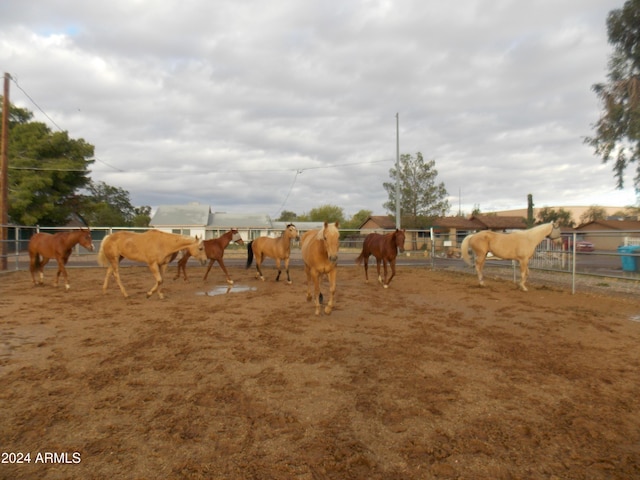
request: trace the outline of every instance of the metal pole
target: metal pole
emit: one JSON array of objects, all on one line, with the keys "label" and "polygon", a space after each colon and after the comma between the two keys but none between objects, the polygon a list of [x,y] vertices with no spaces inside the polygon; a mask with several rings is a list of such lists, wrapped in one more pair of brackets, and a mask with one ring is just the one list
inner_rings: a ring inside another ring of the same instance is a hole
[{"label": "metal pole", "polygon": [[400,114],[396,113],[396,223],[396,228],[399,229],[401,228],[401,222],[400,201],[401,197],[400,186],[400,168],[399,139],[399,115]]},{"label": "metal pole", "polygon": [[8,139],[9,99],[9,85],[10,77],[9,73],[5,73],[4,78],[3,110],[2,113],[2,126],[0,154],[0,270],[7,270],[7,262],[8,220]]}]

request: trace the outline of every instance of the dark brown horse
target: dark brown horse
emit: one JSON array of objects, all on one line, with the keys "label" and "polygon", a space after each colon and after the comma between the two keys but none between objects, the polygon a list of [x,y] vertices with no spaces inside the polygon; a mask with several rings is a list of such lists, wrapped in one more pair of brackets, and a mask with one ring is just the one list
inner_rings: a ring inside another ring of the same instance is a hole
[{"label": "dark brown horse", "polygon": [[[395,231],[384,235],[376,233],[371,233],[365,238],[361,254],[356,258],[356,263],[360,265],[364,259],[364,266],[366,282],[368,283],[368,260],[370,255],[374,255],[377,263],[378,281],[387,289],[395,273],[396,258],[398,251],[404,252],[405,234],[405,230],[396,229]],[[387,281],[387,262],[391,267],[391,275]],[[381,276],[380,267],[382,261],[384,268],[384,277]]]},{"label": "dark brown horse", "polygon": [[[205,281],[213,265],[217,260],[226,277],[227,283],[231,285],[233,281],[230,277],[223,261],[224,252],[229,243],[233,241],[241,245],[245,244],[244,243],[237,229],[232,229],[218,238],[206,240],[203,243],[206,255],[210,261],[203,279]],[[188,281],[186,270],[186,264],[191,255],[187,250],[178,262],[178,269],[174,280],[180,277],[181,270],[184,276],[184,281]]]},{"label": "dark brown horse", "polygon": [[87,228],[78,230],[68,231],[53,234],[43,233],[37,233],[31,237],[28,247],[30,259],[30,269],[33,285],[37,284],[35,276],[36,271],[39,272],[39,284],[43,284],[43,268],[51,258],[55,258],[58,265],[58,269],[54,285],[58,286],[60,274],[64,274],[65,286],[66,291],[70,289],[67,272],[65,266],[69,258],[73,248],[78,243],[88,250],[93,251],[94,249],[90,232]]}]

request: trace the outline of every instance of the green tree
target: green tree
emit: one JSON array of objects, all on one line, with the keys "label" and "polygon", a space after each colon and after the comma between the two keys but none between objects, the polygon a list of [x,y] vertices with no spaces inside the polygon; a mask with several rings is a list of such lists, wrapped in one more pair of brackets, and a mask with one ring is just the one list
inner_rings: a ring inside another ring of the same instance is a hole
[{"label": "green tree", "polygon": [[278,219],[275,221],[286,222],[293,222],[298,219],[298,217],[296,213],[291,211],[283,210],[280,215]]},{"label": "green tree", "polygon": [[94,147],[81,139],[70,139],[67,132],[53,132],[43,123],[30,121],[33,115],[28,111],[11,106],[9,126],[7,152],[9,163],[8,171],[9,199],[8,217],[15,223],[27,225],[39,224],[55,226],[65,224],[71,212],[76,211],[81,201],[76,192],[87,185],[89,181],[89,165],[93,163]]},{"label": "green tree", "polygon": [[527,199],[527,216],[526,220],[527,228],[530,228],[534,226],[535,221],[533,211],[534,204],[533,202],[533,198],[532,194],[528,194]]},{"label": "green tree", "polygon": [[598,220],[603,220],[607,218],[607,214],[606,210],[602,207],[598,206],[591,206],[581,215],[579,220],[580,224],[584,224],[590,222]]},{"label": "green tree", "polygon": [[345,220],[343,208],[328,204],[322,206],[311,209],[309,213],[306,216],[308,221],[317,222],[322,221],[326,221],[331,223],[338,222],[342,224]]},{"label": "green tree", "polygon": [[608,82],[595,84],[592,88],[601,101],[604,110],[594,127],[596,136],[585,138],[585,142],[594,148],[596,154],[601,157],[604,163],[614,160],[613,169],[618,188],[623,188],[624,182],[623,175],[628,165],[633,162],[638,163],[634,180],[635,188],[640,190],[640,17],[640,0],[627,0],[622,8],[611,11],[606,19],[609,42],[614,48],[609,61]]},{"label": "green tree", "polygon": [[148,227],[151,220],[151,206],[142,206],[140,207],[134,207],[134,214],[131,226],[136,227]]},{"label": "green tree", "polygon": [[372,214],[371,210],[362,209],[353,215],[349,220],[345,221],[343,227],[346,229],[356,229],[366,221]]},{"label": "green tree", "polygon": [[425,227],[435,217],[444,216],[450,208],[449,202],[446,198],[448,194],[443,183],[437,183],[437,173],[434,160],[424,161],[422,154],[418,152],[415,157],[409,154],[400,155],[399,172],[395,167],[390,169],[389,173],[391,178],[391,182],[384,182],[383,186],[387,192],[389,200],[383,205],[390,214],[396,211],[396,179],[399,179],[401,197],[400,204],[402,227],[417,228]]},{"label": "green tree", "polygon": [[574,223],[571,212],[562,208],[557,210],[549,207],[543,207],[538,213],[539,223],[546,223],[554,221],[558,221],[561,226],[570,227],[574,227]]},{"label": "green tree", "polygon": [[134,208],[131,204],[129,198],[129,193],[121,188],[111,186],[103,182],[96,182],[90,181],[87,187],[88,194],[84,196],[83,206],[80,211],[90,225],[113,226],[131,226],[135,213]]}]

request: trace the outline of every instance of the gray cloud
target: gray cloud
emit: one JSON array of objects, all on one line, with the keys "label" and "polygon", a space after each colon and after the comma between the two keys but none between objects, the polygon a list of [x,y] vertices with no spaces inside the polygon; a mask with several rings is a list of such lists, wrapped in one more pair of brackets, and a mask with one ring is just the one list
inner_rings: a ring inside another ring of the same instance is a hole
[{"label": "gray cloud", "polygon": [[[221,211],[278,213],[281,208],[301,213],[328,202],[343,207],[348,215],[365,208],[381,214],[387,197],[382,185],[395,161],[396,142],[395,113],[400,113],[400,153],[422,152],[426,159],[434,159],[456,213],[459,203],[467,213],[478,204],[482,210],[525,208],[527,193],[533,194],[536,205],[627,205],[635,202],[631,176],[624,191],[616,191],[610,167],[602,164],[582,142],[599,116],[599,106],[590,86],[605,79],[609,53],[605,23],[607,12],[622,5],[621,1],[587,0],[518,2],[514,0],[445,2],[351,0],[328,2],[199,0],[90,3],[75,0],[59,0],[38,4],[10,1],[0,5],[0,65],[69,135],[95,144],[97,160],[91,177],[128,190],[134,203],[153,205],[199,201]],[[13,88],[11,102],[34,111],[37,119],[48,123],[20,90]]]}]

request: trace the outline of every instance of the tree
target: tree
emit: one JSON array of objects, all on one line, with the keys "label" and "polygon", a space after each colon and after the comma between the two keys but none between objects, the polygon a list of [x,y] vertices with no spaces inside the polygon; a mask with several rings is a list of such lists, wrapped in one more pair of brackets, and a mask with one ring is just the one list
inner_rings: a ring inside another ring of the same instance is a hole
[{"label": "tree", "polygon": [[390,214],[396,211],[396,179],[399,179],[401,197],[400,204],[401,215],[403,226],[410,228],[418,228],[426,226],[433,218],[445,215],[451,206],[446,198],[448,194],[443,183],[436,183],[437,173],[434,160],[424,161],[422,154],[418,152],[415,157],[409,154],[400,155],[399,172],[395,167],[390,169],[389,173],[392,181],[382,183],[388,194],[389,200],[383,205]]},{"label": "tree", "polygon": [[604,163],[614,160],[613,169],[618,188],[623,188],[624,182],[623,175],[628,165],[633,162],[638,163],[634,180],[635,188],[640,190],[640,27],[640,0],[627,0],[621,9],[612,10],[607,17],[607,26],[609,42],[615,48],[609,60],[608,82],[595,84],[592,88],[602,103],[604,110],[594,127],[596,136],[585,138],[585,142],[594,148],[596,154],[601,157]]},{"label": "tree", "polygon": [[579,220],[580,224],[584,224],[590,222],[598,220],[603,220],[607,218],[607,214],[606,210],[602,207],[598,206],[591,206],[581,215]]},{"label": "tree", "polygon": [[554,221],[558,221],[561,226],[570,227],[574,227],[574,222],[572,218],[571,212],[562,208],[556,210],[552,208],[548,207],[543,207],[538,213],[538,218],[540,223],[546,223]]},{"label": "tree", "polygon": [[533,198],[532,194],[528,194],[527,199],[527,218],[526,220],[527,228],[531,228],[534,226],[535,220],[534,221],[533,206],[534,208]]},{"label": "tree", "polygon": [[325,221],[332,223],[338,221],[341,225],[345,220],[343,208],[328,204],[322,206],[311,209],[309,213],[306,216],[308,221],[316,222]]},{"label": "tree", "polygon": [[9,218],[15,223],[28,225],[41,224],[56,226],[66,223],[70,213],[77,210],[79,199],[76,192],[87,185],[89,181],[89,166],[93,161],[94,147],[81,139],[70,139],[67,132],[53,132],[43,123],[30,121],[32,117],[31,112],[10,105],[9,138],[7,152],[10,163],[8,171],[9,199]]},{"label": "tree", "polygon": [[280,215],[278,219],[275,221],[286,222],[292,222],[296,220],[298,218],[296,213],[291,211],[283,210]]},{"label": "tree", "polygon": [[348,229],[356,229],[366,221],[372,214],[371,210],[362,209],[353,215],[349,220],[344,222],[343,228]]}]

